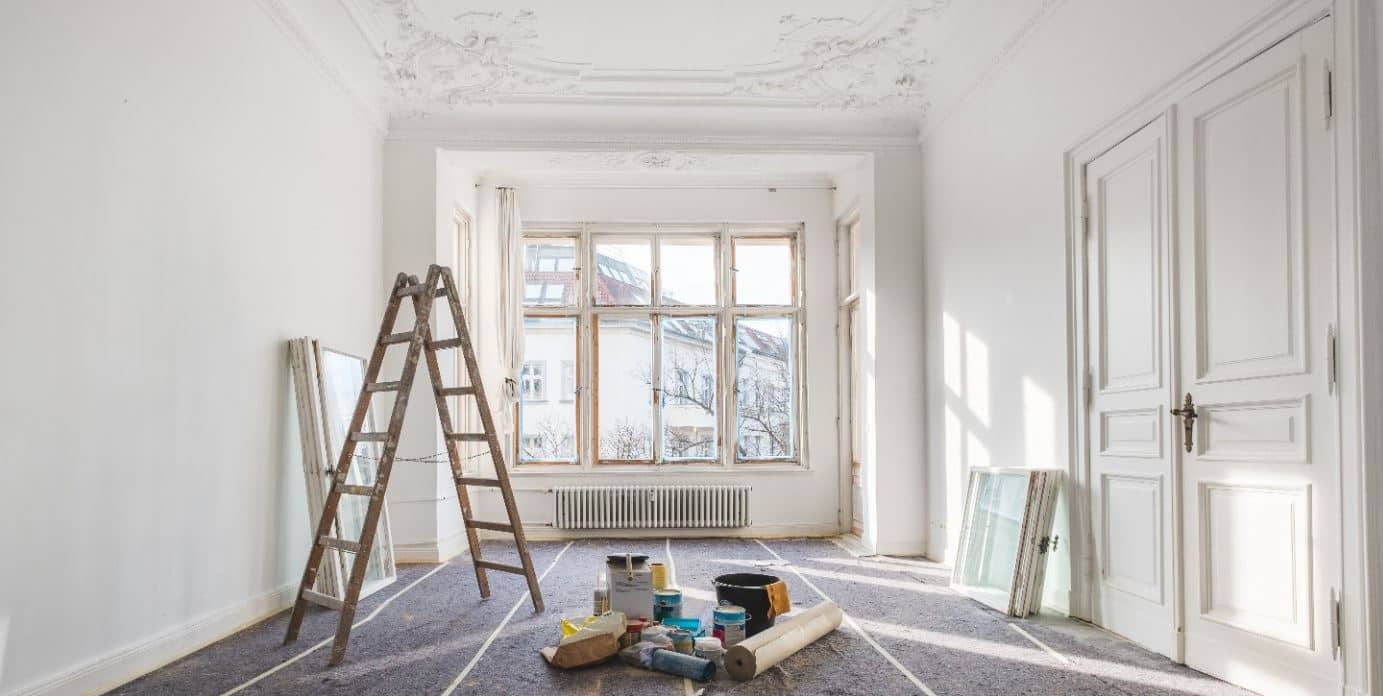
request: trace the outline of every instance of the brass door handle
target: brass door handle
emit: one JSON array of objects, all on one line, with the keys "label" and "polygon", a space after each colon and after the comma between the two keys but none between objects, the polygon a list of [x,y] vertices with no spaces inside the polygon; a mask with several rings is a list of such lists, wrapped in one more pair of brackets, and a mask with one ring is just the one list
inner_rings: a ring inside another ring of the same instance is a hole
[{"label": "brass door handle", "polygon": [[1178,409],[1171,409],[1171,415],[1182,417],[1184,433],[1184,447],[1186,452],[1189,453],[1193,451],[1194,438],[1194,423],[1198,416],[1192,396],[1188,391],[1187,391],[1182,408]]}]

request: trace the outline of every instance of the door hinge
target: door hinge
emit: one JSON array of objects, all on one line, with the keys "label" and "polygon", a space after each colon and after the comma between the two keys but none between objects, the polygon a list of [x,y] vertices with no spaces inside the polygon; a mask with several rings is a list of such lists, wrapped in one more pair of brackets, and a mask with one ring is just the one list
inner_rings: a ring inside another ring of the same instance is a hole
[{"label": "door hinge", "polygon": [[1080,215],[1082,234],[1087,237],[1089,236],[1089,226],[1090,208],[1088,195],[1082,195],[1080,206]]},{"label": "door hinge", "polygon": [[1093,372],[1088,372],[1085,377],[1083,389],[1085,404],[1088,408],[1092,404],[1093,400],[1092,391],[1092,384],[1094,380]]},{"label": "door hinge", "polygon": [[1329,128],[1332,124],[1334,112],[1334,95],[1333,70],[1329,60],[1323,61],[1324,71],[1324,82],[1323,86],[1324,94],[1324,104],[1326,127]]},{"label": "door hinge", "polygon": [[1330,615],[1331,625],[1332,651],[1332,659],[1338,660],[1342,648],[1343,640],[1343,632],[1341,606],[1341,599],[1336,595],[1336,591],[1333,587],[1331,590],[1331,611]]},{"label": "door hinge", "polygon": [[1039,553],[1043,554],[1056,551],[1059,543],[1059,536],[1046,536],[1041,539],[1038,545]]},{"label": "door hinge", "polygon": [[1338,340],[1336,327],[1332,324],[1328,326],[1326,364],[1328,383],[1328,393],[1333,395],[1336,391],[1338,382]]}]

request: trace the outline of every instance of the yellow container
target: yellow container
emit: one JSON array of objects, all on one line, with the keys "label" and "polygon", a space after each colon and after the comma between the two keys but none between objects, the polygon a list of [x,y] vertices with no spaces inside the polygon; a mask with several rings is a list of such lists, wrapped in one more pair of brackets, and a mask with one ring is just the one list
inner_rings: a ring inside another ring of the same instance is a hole
[{"label": "yellow container", "polygon": [[668,576],[667,567],[664,563],[658,562],[654,562],[649,564],[652,574],[652,586],[655,591],[666,589],[668,585]]}]

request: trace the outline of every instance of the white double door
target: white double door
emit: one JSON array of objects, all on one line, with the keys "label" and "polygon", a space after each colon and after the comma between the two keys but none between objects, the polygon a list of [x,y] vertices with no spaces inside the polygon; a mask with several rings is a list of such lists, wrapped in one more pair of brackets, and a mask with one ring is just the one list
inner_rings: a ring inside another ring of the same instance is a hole
[{"label": "white double door", "polygon": [[[1336,301],[1331,141],[1324,79],[1333,39],[1328,18],[1303,30],[1188,96],[1171,111],[1089,164],[1086,169],[1089,393],[1090,516],[1093,547],[1092,620],[1199,670],[1267,694],[1320,694],[1338,691],[1342,671],[1334,656],[1334,600],[1340,586],[1340,505],[1337,410],[1331,374]],[[1189,394],[1195,418],[1175,414]]]}]

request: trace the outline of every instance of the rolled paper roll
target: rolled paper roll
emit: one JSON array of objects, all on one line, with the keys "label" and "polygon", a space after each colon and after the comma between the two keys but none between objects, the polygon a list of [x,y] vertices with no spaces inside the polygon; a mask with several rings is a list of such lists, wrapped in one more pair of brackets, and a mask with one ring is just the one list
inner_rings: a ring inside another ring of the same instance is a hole
[{"label": "rolled paper roll", "polygon": [[727,649],[724,660],[726,670],[735,680],[746,681],[757,676],[821,637],[835,630],[844,618],[838,606],[833,602],[826,601]]},{"label": "rolled paper roll", "polygon": [[710,660],[665,649],[658,649],[653,653],[651,665],[652,669],[699,681],[708,681],[714,676],[715,664]]}]

